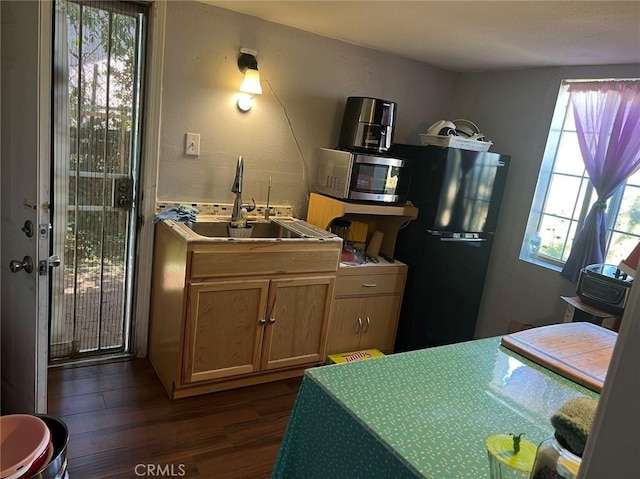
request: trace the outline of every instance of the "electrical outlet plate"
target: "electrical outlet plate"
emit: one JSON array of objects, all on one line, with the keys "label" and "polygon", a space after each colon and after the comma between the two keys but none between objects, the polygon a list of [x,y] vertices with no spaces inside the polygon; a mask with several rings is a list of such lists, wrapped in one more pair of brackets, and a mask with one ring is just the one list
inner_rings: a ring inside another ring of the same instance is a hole
[{"label": "electrical outlet plate", "polygon": [[196,156],[200,154],[200,134],[194,133],[186,133],[185,138],[185,154],[189,156]]}]

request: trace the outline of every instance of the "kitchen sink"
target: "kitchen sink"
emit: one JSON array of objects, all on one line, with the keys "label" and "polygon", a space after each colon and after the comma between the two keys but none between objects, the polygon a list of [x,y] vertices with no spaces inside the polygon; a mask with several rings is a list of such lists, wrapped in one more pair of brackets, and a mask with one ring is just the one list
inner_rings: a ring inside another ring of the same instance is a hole
[{"label": "kitchen sink", "polygon": [[[232,237],[235,239],[290,239],[313,238],[328,238],[335,237],[330,233],[322,230],[301,220],[295,219],[275,219],[268,221],[249,221],[247,224],[252,227],[250,236],[244,235],[246,229],[236,229],[238,235]],[[186,224],[192,231],[200,236],[208,238],[230,238],[229,231],[230,221],[221,220],[188,223]]]},{"label": "kitchen sink", "polygon": [[[299,238],[303,235],[287,228],[282,224],[272,221],[264,222],[248,222],[248,226],[252,227],[250,236],[239,235],[238,237],[265,238]],[[230,237],[229,233],[229,229],[230,222],[226,221],[217,221],[213,222],[197,222],[189,224],[190,228],[196,233],[202,236],[209,237]],[[239,229],[240,234],[244,232],[244,229]]]}]

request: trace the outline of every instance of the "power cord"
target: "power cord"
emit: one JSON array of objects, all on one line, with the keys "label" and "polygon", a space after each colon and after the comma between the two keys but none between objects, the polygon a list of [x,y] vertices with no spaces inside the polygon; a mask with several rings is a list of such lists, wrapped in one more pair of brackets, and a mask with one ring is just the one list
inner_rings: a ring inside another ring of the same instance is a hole
[{"label": "power cord", "polygon": [[307,191],[307,200],[309,199],[310,193],[310,189],[307,180],[307,165],[301,150],[299,143],[292,126],[291,122],[284,105],[278,97],[269,81],[265,79],[261,80],[267,84],[271,92],[281,107],[283,111],[285,117],[290,131],[293,138],[302,163],[302,173],[303,181],[306,187]]}]

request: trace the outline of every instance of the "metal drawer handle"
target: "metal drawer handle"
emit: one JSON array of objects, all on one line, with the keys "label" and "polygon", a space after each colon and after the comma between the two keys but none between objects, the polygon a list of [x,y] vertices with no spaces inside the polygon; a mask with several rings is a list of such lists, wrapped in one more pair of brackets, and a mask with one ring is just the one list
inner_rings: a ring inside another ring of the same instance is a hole
[{"label": "metal drawer handle", "polygon": [[263,325],[266,324],[266,319],[260,319],[259,322],[259,324]]},{"label": "metal drawer handle", "polygon": [[362,326],[362,320],[359,316],[358,319],[358,325],[356,330],[356,334],[359,334],[361,330]]},{"label": "metal drawer handle", "polygon": [[365,287],[376,287],[377,285],[377,283],[363,283],[362,286]]},{"label": "metal drawer handle", "polygon": [[363,334],[368,332],[368,331],[370,327],[370,319],[367,315],[366,320],[366,327],[363,331]]},{"label": "metal drawer handle", "polygon": [[275,323],[276,319],[274,318],[270,318],[269,321],[270,325],[271,324]]}]

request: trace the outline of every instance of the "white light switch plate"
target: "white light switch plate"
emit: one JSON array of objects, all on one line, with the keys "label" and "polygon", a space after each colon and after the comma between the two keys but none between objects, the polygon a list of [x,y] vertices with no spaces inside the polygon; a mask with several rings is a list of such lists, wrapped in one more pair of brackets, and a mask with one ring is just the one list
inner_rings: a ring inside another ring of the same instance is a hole
[{"label": "white light switch plate", "polygon": [[200,134],[194,133],[186,133],[185,148],[185,154],[191,156],[196,156],[200,154]]}]

